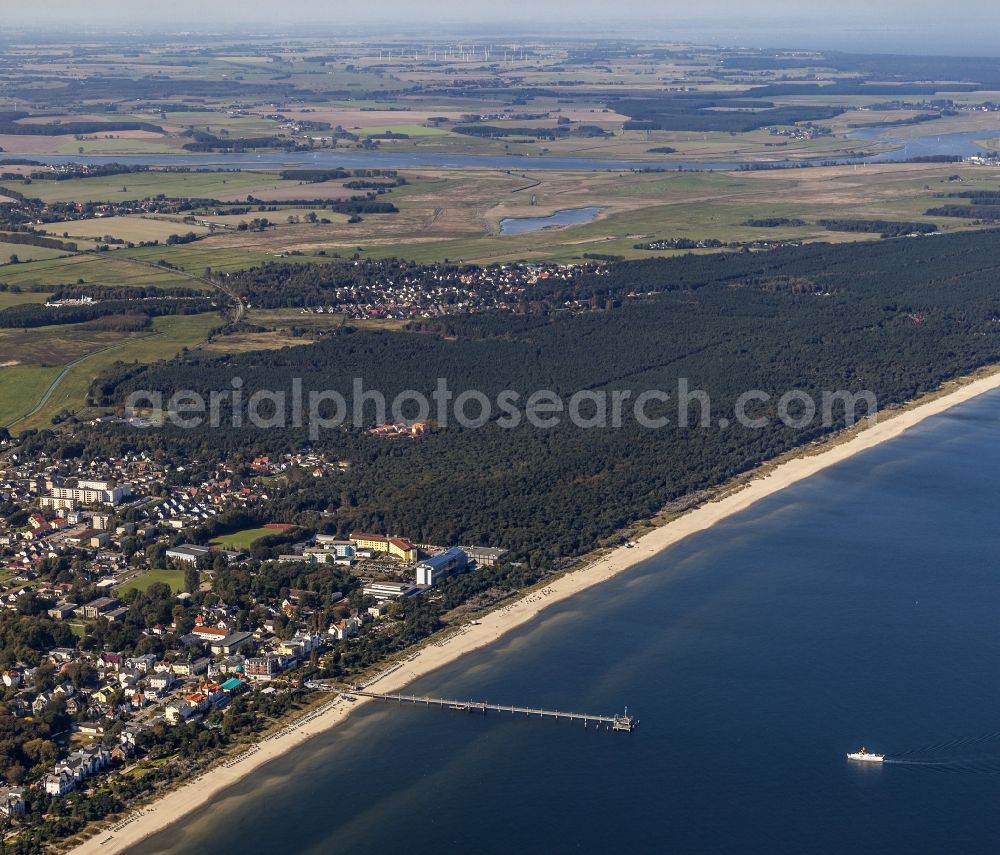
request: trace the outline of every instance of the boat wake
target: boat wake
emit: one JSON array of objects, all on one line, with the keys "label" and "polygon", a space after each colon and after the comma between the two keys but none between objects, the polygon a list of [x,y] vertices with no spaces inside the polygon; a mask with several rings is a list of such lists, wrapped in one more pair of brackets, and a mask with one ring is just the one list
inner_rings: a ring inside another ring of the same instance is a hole
[{"label": "boat wake", "polygon": [[912,749],[899,753],[886,755],[883,763],[888,764],[923,768],[927,770],[948,773],[965,773],[1000,774],[1000,731],[974,737],[964,737]]}]

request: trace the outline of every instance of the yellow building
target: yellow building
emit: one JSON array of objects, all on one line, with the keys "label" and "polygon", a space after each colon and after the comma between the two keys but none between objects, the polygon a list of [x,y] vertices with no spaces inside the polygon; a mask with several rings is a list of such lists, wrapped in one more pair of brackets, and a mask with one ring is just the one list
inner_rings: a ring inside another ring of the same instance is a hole
[{"label": "yellow building", "polygon": [[408,540],[397,537],[393,537],[388,540],[388,550],[389,554],[408,562],[417,560],[417,550]]},{"label": "yellow building", "polygon": [[379,552],[385,553],[404,561],[415,561],[417,557],[417,550],[409,541],[399,537],[387,537],[382,535],[360,532],[352,532],[348,539],[359,549],[369,549]]},{"label": "yellow building", "polygon": [[357,548],[370,549],[377,551],[387,551],[388,547],[388,538],[382,535],[359,532],[353,532],[349,535],[349,539]]}]

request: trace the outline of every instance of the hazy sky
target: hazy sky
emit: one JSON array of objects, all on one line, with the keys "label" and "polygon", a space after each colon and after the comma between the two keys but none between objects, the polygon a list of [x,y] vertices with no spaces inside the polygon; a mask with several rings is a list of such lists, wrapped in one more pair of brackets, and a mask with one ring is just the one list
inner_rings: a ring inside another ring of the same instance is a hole
[{"label": "hazy sky", "polygon": [[42,3],[28,3],[17,0],[0,0],[4,19],[21,21],[57,18],[70,15],[92,19],[111,15],[129,19],[178,19],[189,17],[232,15],[239,19],[251,18],[270,21],[383,19],[433,22],[439,18],[492,21],[510,19],[550,19],[587,17],[619,20],[636,15],[663,21],[673,18],[737,18],[748,19],[787,16],[803,19],[846,21],[852,18],[896,19],[902,24],[916,18],[944,23],[957,16],[967,17],[986,13],[996,20],[994,0],[954,0],[943,5],[939,0],[837,0],[828,3],[815,0],[683,0],[622,0],[612,3],[607,0],[395,0],[370,0],[364,3],[342,0],[295,0],[283,3],[267,0],[171,0],[167,2],[143,2],[139,0],[48,0]]},{"label": "hazy sky", "polygon": [[501,0],[370,0],[363,2],[340,0],[167,0],[46,0],[40,3],[0,0],[2,23],[42,26],[80,21],[118,29],[164,23],[172,30],[214,29],[226,21],[235,26],[267,27],[267,31],[282,33],[308,23],[333,28],[340,24],[354,25],[376,23],[397,30],[444,25],[495,25],[546,32],[551,21],[584,31],[712,40],[732,45],[828,47],[865,50],[935,49],[939,52],[1000,54],[996,36],[1000,21],[1000,4],[992,0],[822,0],[618,0]]}]

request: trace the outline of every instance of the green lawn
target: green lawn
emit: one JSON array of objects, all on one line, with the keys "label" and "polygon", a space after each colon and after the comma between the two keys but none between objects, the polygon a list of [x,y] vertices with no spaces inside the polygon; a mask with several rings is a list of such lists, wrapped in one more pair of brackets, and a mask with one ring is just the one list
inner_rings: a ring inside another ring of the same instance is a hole
[{"label": "green lawn", "polygon": [[260,527],[239,531],[219,538],[211,542],[212,545],[220,546],[227,549],[236,550],[244,550],[249,549],[252,544],[264,537],[282,533],[279,530]]},{"label": "green lawn", "polygon": [[183,592],[185,587],[184,570],[163,569],[161,570],[151,570],[145,572],[119,587],[118,591],[138,590],[145,591],[154,583],[164,583],[169,585],[175,594]]}]

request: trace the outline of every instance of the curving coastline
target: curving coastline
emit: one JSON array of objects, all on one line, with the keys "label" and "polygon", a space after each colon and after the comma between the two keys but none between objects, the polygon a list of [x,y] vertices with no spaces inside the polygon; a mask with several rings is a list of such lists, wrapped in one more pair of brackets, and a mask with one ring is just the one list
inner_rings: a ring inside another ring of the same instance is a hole
[{"label": "curving coastline", "polygon": [[[921,422],[987,392],[1000,389],[1000,370],[994,369],[954,383],[899,410],[881,416],[879,423],[839,435],[823,446],[802,449],[721,490],[718,497],[642,535],[632,548],[620,547],[525,594],[521,598],[489,614],[442,639],[428,644],[383,672],[368,685],[375,691],[395,692],[412,680],[457,660],[462,655],[485,646],[538,615],[546,607],[611,578],[675,544],[820,471],[896,437]],[[333,700],[254,747],[171,792],[75,848],[74,852],[121,852],[140,843],[146,837],[183,818],[272,759],[346,719],[351,710],[368,702]]]}]

